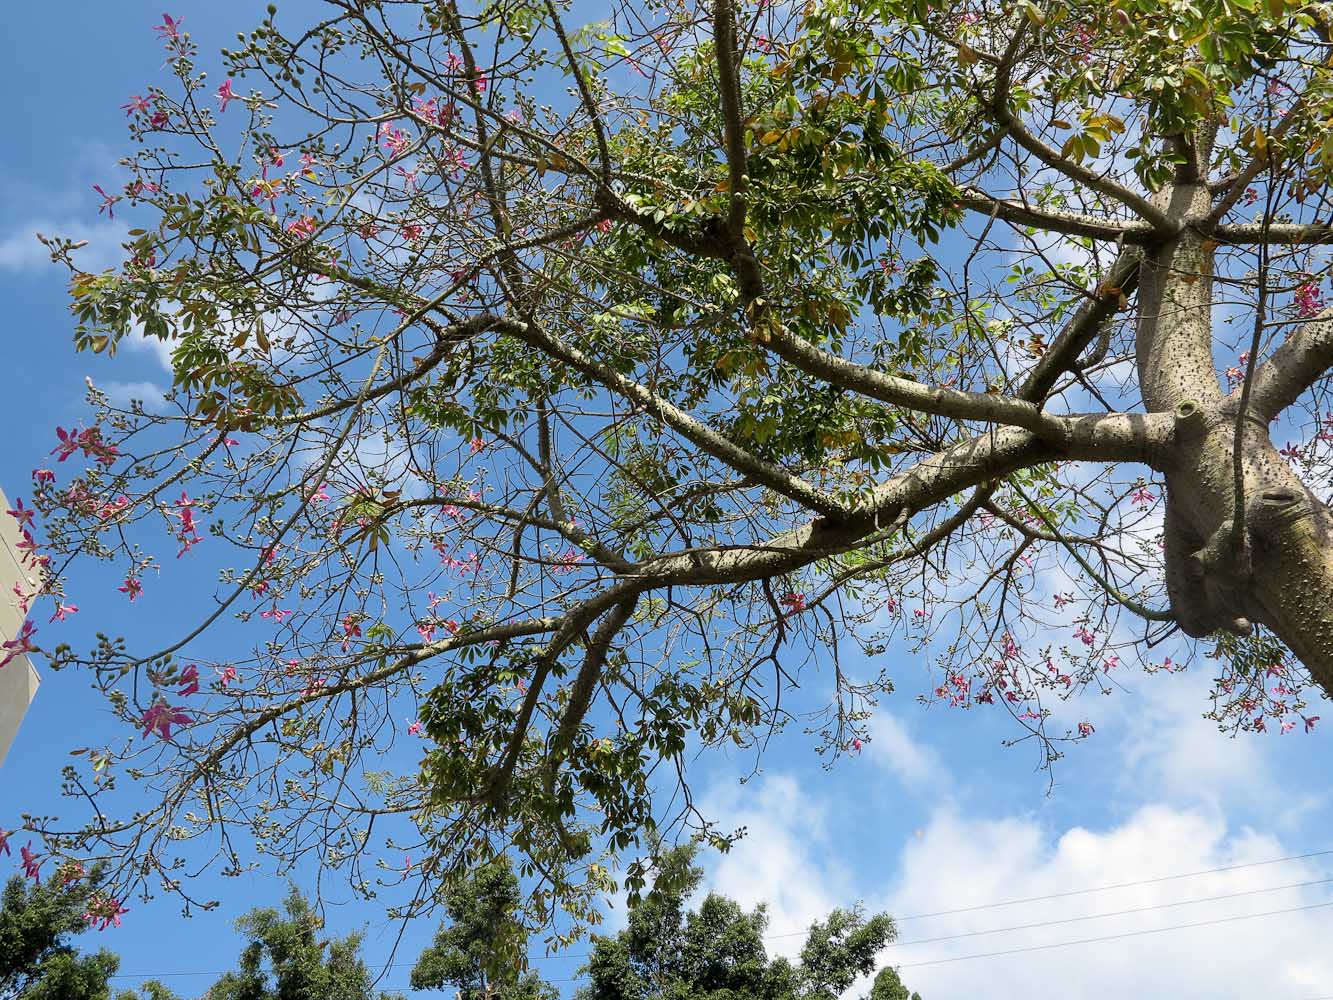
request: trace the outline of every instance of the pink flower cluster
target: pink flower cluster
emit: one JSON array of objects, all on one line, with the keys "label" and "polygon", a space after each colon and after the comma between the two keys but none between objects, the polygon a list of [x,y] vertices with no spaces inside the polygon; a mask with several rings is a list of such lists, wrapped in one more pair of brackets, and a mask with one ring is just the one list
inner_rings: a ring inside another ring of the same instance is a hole
[{"label": "pink flower cluster", "polygon": [[56,433],[58,440],[57,447],[50,453],[58,456],[58,462],[63,462],[76,452],[82,450],[84,456],[93,458],[100,464],[107,466],[114,464],[120,453],[117,448],[102,441],[100,429],[96,426],[76,431],[66,431],[63,427],[57,426]]},{"label": "pink flower cluster", "polygon": [[180,523],[179,529],[176,533],[176,538],[182,543],[182,547],[178,553],[177,558],[181,557],[202,540],[199,535],[193,509],[196,505],[196,501],[190,499],[184,490],[176,504],[177,509],[173,516],[179,519]]},{"label": "pink flower cluster", "polygon": [[1294,302],[1297,314],[1300,318],[1310,318],[1322,311],[1325,305],[1322,295],[1313,281],[1307,280],[1297,286],[1294,297]]}]

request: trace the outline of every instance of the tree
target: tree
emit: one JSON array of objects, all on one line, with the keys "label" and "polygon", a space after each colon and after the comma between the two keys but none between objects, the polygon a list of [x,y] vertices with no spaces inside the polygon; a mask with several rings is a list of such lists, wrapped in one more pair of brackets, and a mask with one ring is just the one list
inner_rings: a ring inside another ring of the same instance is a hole
[{"label": "tree", "polygon": [[341,938],[320,938],[322,922],[307,900],[294,887],[284,902],[284,914],[270,908],[255,908],[236,921],[237,930],[250,939],[241,954],[237,971],[227,973],[206,992],[204,1000],[376,1000],[391,1000],[388,994],[374,992],[372,977],[360,956],[361,934],[353,933]]},{"label": "tree", "polygon": [[[93,387],[89,421],[57,432],[54,469],[36,470],[33,505],[43,520],[28,548],[58,615],[90,559],[111,561],[131,602],[187,560],[212,560],[198,622],[140,650],[109,636],[90,651],[47,645],[53,666],[90,670],[136,739],[88,751],[69,779],[103,809],[86,827],[40,823],[50,850],[133,858],[125,883],[186,893],[175,866],[210,838],[229,870],[254,864],[237,831],[247,827],[267,856],[343,869],[366,896],[394,883],[412,890],[395,912],[421,913],[461,871],[517,848],[532,921],[549,920],[557,903],[584,922],[613,880],[606,860],[677,824],[710,829],[688,793],[685,748],[758,743],[792,719],[783,697],[812,653],[855,642],[874,664],[893,641],[935,656],[942,702],[1000,705],[1052,760],[1094,727],[1048,728],[1049,705],[1151,659],[1150,647],[1176,630],[1220,665],[1214,712],[1225,726],[1315,726],[1303,687],[1333,691],[1333,522],[1323,500],[1333,430],[1319,405],[1333,358],[1333,316],[1323,304],[1330,99],[1326,10],[1303,0],[966,2],[862,0],[613,4],[605,22],[575,28],[554,0],[497,0],[468,13],[455,4],[330,0],[320,20],[290,26],[274,13],[224,57],[220,86],[177,19],[158,25],[175,81],[131,100],[131,179],[102,205],[136,219],[122,268],[85,273],[70,241],[47,241],[71,271],[77,347],[106,354],[140,336],[168,347],[176,381],[165,407],[119,407]],[[862,747],[866,711],[892,678],[838,667],[819,749],[833,756]],[[114,778],[125,768],[154,790],[146,805]],[[1066,572],[1073,583],[1046,594],[1035,569]],[[645,869],[631,861],[623,882],[642,889]],[[30,628],[9,652],[42,649]]]},{"label": "tree", "polygon": [[[597,937],[586,970],[591,981],[577,993],[577,1000],[834,1000],[847,994],[857,980],[874,970],[876,954],[896,936],[892,920],[884,913],[865,919],[859,910],[836,910],[811,926],[798,963],[768,958],[763,938],[768,918],[763,906],[747,914],[734,901],[710,892],[694,911],[686,912],[686,901],[698,888],[703,872],[693,864],[694,848],[673,849],[663,857],[658,879],[645,899],[629,911],[627,928],[612,937]],[[875,979],[869,1000],[907,1000],[907,994],[892,991],[901,985],[895,972],[886,966]]]},{"label": "tree", "polygon": [[480,868],[445,899],[448,923],[440,926],[431,945],[420,954],[409,979],[414,990],[444,990],[451,986],[460,1000],[558,1000],[559,991],[530,971],[523,971],[528,934],[519,918],[522,900],[519,883],[507,860],[502,858]]},{"label": "tree", "polygon": [[[94,927],[106,928],[114,922],[118,927],[123,910],[116,902],[108,906],[108,898],[101,888],[102,872],[98,869],[87,875],[81,866],[65,865],[43,884],[37,871],[30,887],[23,877],[10,877],[0,895],[0,999],[16,1000],[111,1000],[110,980],[118,970],[120,957],[105,947],[92,954],[80,954],[69,939]],[[177,1000],[156,982],[145,984],[155,1000]],[[117,1000],[137,1000],[136,994],[124,991],[116,994]]]}]

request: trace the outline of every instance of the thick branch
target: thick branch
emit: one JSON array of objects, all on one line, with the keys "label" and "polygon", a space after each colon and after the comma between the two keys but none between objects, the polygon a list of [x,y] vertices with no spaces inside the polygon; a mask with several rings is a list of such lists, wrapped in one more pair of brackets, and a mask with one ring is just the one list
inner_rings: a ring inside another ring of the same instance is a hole
[{"label": "thick branch", "polygon": [[1327,309],[1317,317],[1300,326],[1256,371],[1251,398],[1252,411],[1270,422],[1333,367],[1333,309]]},{"label": "thick branch", "polygon": [[1074,213],[1043,209],[1017,201],[996,198],[978,189],[969,187],[964,189],[959,200],[963,207],[1016,225],[1029,226],[1046,231],[1110,241],[1135,243],[1148,242],[1158,235],[1152,226],[1144,223],[1134,224],[1101,219]]},{"label": "thick branch", "polygon": [[1121,252],[1106,274],[1093,297],[1082,305],[1034,367],[1019,393],[1019,398],[1032,402],[1043,401],[1061,375],[1073,369],[1080,355],[1105,324],[1110,322],[1120,307],[1121,297],[1131,295],[1138,286],[1142,253],[1136,249],[1128,249]]},{"label": "thick branch", "polygon": [[834,355],[785,330],[777,330],[772,335],[767,345],[782,358],[803,371],[833,384],[891,404],[906,407],[920,412],[966,420],[977,420],[1023,427],[1045,437],[1058,437],[1062,431],[1060,418],[1044,412],[1032,402],[998,394],[979,393],[931,386],[922,383],[881,372]]},{"label": "thick branch", "polygon": [[1263,243],[1271,245],[1316,245],[1333,243],[1333,226],[1326,223],[1300,224],[1274,224],[1254,223],[1250,224],[1226,224],[1218,225],[1210,230],[1214,239],[1224,244],[1247,245]]},{"label": "thick branch", "polygon": [[1031,133],[1009,107],[1009,94],[1013,68],[1030,22],[1021,18],[996,74],[994,91],[989,103],[989,110],[997,124],[1021,147],[1050,167],[1090,189],[1119,202],[1128,207],[1160,234],[1174,231],[1176,226],[1168,216],[1146,198],[1116,182],[1064,157],[1056,150]]},{"label": "thick branch", "polygon": [[639,595],[635,593],[607,613],[588,643],[583,663],[570,689],[569,699],[556,731],[550,739],[548,761],[548,786],[554,776],[555,770],[568,752],[587,712],[591,706],[596,685],[601,676],[610,648],[621,630],[633,614]]}]

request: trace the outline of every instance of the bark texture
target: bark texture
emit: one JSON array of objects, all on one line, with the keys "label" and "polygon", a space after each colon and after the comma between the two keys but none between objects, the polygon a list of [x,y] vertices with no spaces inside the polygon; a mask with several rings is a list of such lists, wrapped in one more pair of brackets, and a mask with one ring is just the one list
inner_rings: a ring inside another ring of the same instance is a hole
[{"label": "bark texture", "polygon": [[[1147,249],[1142,267],[1136,347],[1143,404],[1149,412],[1174,412],[1177,434],[1159,462],[1168,482],[1165,550],[1168,593],[1180,626],[1189,636],[1202,637],[1223,629],[1245,635],[1256,622],[1266,625],[1299,656],[1323,691],[1333,693],[1333,522],[1327,507],[1310,492],[1273,445],[1267,427],[1285,405],[1323,373],[1329,361],[1328,322],[1322,318],[1294,336],[1256,375],[1254,392],[1243,415],[1240,388],[1228,395],[1221,390],[1212,351],[1213,243],[1198,224],[1214,207],[1205,177],[1181,178],[1158,197],[1177,233]],[[1243,491],[1236,493],[1235,460],[1239,421]]]}]

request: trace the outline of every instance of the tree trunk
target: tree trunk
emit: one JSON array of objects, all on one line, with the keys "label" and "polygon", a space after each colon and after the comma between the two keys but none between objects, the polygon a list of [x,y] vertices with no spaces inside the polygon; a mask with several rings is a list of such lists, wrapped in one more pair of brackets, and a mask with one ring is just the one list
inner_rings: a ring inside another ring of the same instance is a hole
[{"label": "tree trunk", "polygon": [[[1143,404],[1149,412],[1176,412],[1177,434],[1159,465],[1166,478],[1165,552],[1168,595],[1183,631],[1197,638],[1223,630],[1247,635],[1254,621],[1266,625],[1297,654],[1326,694],[1333,691],[1333,515],[1304,485],[1270,442],[1267,417],[1249,408],[1242,431],[1242,530],[1235,529],[1238,514],[1234,461],[1240,393],[1222,394],[1212,353],[1211,313],[1214,245],[1186,224],[1177,237],[1147,253],[1142,269],[1136,347]],[[1178,222],[1206,216],[1212,202],[1204,178],[1179,181],[1154,199]]]}]

